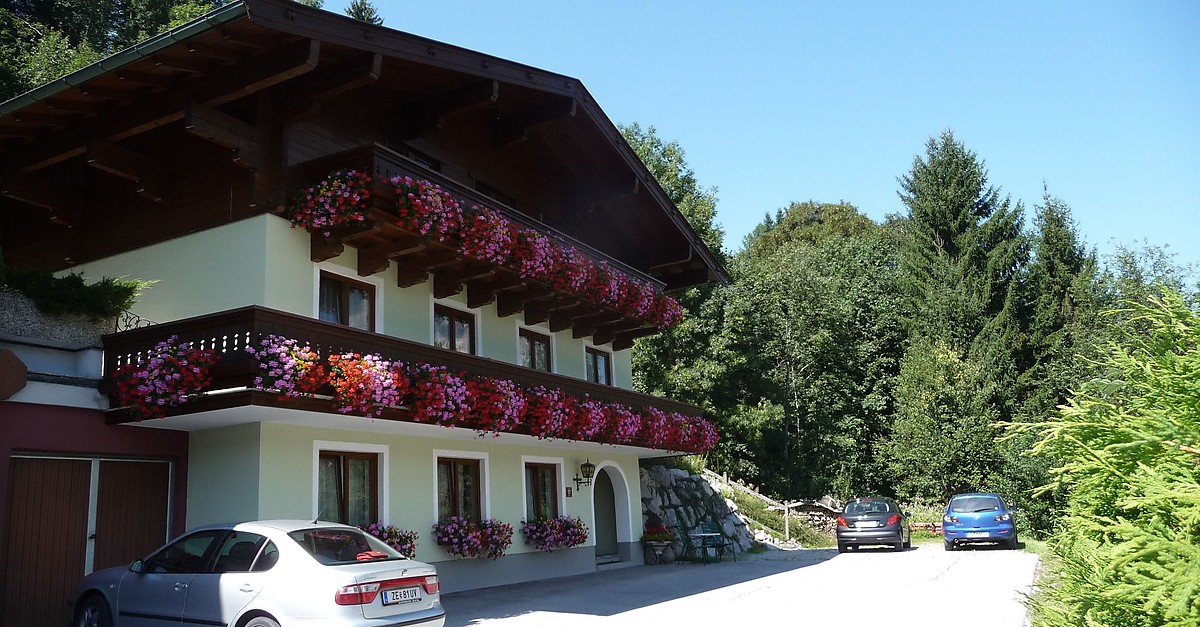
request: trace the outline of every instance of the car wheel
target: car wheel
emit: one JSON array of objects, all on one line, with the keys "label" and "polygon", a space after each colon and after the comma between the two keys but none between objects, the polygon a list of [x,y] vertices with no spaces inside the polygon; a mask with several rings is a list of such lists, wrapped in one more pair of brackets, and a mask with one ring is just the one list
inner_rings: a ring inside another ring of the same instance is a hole
[{"label": "car wheel", "polygon": [[1009,539],[1007,543],[1007,547],[1011,549],[1016,549],[1020,548],[1020,543],[1018,538],[1015,534],[1011,539]]},{"label": "car wheel", "polygon": [[244,623],[243,627],[280,627],[278,622],[267,616],[257,616]]},{"label": "car wheel", "polygon": [[110,609],[104,598],[98,595],[93,595],[83,601],[76,613],[74,627],[113,627]]},{"label": "car wheel", "polygon": [[904,541],[903,546],[903,548],[907,549],[911,549],[912,547],[911,536],[910,536]]},{"label": "car wheel", "polygon": [[904,542],[898,542],[893,544],[893,547],[894,551],[899,552],[903,551],[906,547]]},{"label": "car wheel", "polygon": [[955,546],[953,542],[949,540],[944,540],[944,551],[955,551]]},{"label": "car wheel", "polygon": [[848,546],[844,544],[839,543],[837,547],[838,553],[844,553],[848,551]]}]

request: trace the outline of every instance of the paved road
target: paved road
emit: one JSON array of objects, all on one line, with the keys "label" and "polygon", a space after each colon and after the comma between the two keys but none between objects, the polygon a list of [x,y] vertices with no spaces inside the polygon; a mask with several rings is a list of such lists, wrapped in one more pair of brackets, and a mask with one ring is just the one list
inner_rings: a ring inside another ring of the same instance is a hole
[{"label": "paved road", "polygon": [[1026,552],[986,548],[945,553],[940,544],[920,546],[901,553],[867,549],[840,555],[833,549],[774,551],[733,562],[639,566],[555,580],[512,585],[445,595],[442,600],[447,612],[447,627],[505,627],[646,626],[768,625],[787,617],[815,625],[844,620],[852,624],[876,624],[871,617],[891,617],[893,626],[968,622],[974,627],[1023,627],[1026,611],[1020,600],[1033,581],[1038,557]]}]

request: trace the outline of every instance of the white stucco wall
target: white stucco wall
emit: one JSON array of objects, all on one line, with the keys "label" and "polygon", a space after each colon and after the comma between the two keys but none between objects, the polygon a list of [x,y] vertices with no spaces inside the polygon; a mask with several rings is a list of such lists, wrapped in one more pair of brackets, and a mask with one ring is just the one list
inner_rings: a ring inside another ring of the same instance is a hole
[{"label": "white stucco wall", "polygon": [[[508,554],[538,552],[525,544],[519,529],[525,516],[524,465],[527,461],[559,464],[560,509],[562,514],[581,517],[591,530],[596,520],[590,487],[577,488],[571,479],[585,459],[622,477],[624,486],[618,490],[618,541],[629,542],[640,533],[641,496],[636,456],[615,450],[585,452],[530,438],[519,444],[503,443],[490,438],[466,440],[417,437],[400,432],[407,427],[396,423],[394,433],[376,424],[372,432],[332,428],[315,428],[268,422],[192,432],[190,446],[188,527],[220,521],[281,518],[313,519],[315,512],[315,471],[317,450],[355,450],[379,453],[381,460],[379,516],[388,523],[420,533],[417,549],[419,559],[435,562],[452,558],[433,543],[430,530],[436,518],[436,460],[437,456],[482,458],[485,477],[483,488],[484,516],[501,520],[514,526],[514,542]],[[350,424],[367,419],[351,417]],[[564,497],[568,486],[574,495]]]}]

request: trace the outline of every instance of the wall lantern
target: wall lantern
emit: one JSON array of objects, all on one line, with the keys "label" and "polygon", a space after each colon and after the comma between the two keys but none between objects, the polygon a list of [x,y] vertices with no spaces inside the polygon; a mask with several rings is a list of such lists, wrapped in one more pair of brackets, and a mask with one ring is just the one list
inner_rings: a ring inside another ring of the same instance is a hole
[{"label": "wall lantern", "polygon": [[574,478],[576,485],[576,489],[582,486],[590,486],[595,473],[596,466],[591,463],[589,459],[579,466],[579,470]]}]

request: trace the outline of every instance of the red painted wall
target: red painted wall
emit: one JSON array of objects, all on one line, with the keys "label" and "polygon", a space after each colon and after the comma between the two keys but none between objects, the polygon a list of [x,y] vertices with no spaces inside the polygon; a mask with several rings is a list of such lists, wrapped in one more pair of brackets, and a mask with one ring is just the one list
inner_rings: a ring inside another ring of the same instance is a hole
[{"label": "red painted wall", "polygon": [[[174,474],[172,490],[172,513],[170,535],[174,536],[185,531],[188,439],[188,432],[128,425],[107,425],[102,411],[96,410],[5,401],[0,401],[0,540],[6,537],[7,531],[11,456],[16,453],[52,454],[90,456],[152,458],[174,461]],[[3,563],[5,548],[0,541],[0,563]]]}]

